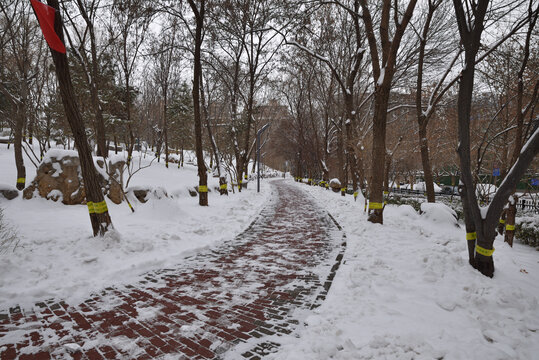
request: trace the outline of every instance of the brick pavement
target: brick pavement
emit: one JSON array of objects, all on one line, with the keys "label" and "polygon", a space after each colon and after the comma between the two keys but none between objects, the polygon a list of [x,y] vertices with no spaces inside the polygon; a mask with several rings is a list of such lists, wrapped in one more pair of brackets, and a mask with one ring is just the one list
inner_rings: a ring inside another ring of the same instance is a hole
[{"label": "brick pavement", "polygon": [[67,304],[63,301],[51,300],[38,303],[31,309],[12,308],[6,311],[0,310],[0,356],[2,360],[17,359],[226,359],[227,352],[241,343],[243,348],[250,349],[241,353],[241,357],[247,359],[259,359],[278,348],[278,336],[293,333],[298,321],[294,316],[294,309],[311,309],[319,305],[324,299],[342,259],[345,246],[345,236],[336,222],[322,210],[300,189],[283,181],[274,181],[276,195],[265,207],[258,218],[238,237],[215,248],[186,259],[175,268],[156,271],[142,275],[138,283],[107,288],[94,294],[82,304]]}]

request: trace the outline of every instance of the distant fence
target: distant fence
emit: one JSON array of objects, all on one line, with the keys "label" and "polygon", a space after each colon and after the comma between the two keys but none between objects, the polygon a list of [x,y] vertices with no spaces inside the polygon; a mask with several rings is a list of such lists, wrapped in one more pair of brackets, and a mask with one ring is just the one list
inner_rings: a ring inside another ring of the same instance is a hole
[{"label": "distant fence", "polygon": [[[517,209],[529,211],[532,211],[539,214],[539,204],[536,200],[524,198],[518,199]],[[426,192],[418,190],[407,189],[403,188],[392,188],[390,193],[403,195],[407,196],[426,196]],[[443,197],[447,198],[452,196],[458,200],[460,200],[460,195],[456,194],[451,194],[434,192],[436,197]]]}]

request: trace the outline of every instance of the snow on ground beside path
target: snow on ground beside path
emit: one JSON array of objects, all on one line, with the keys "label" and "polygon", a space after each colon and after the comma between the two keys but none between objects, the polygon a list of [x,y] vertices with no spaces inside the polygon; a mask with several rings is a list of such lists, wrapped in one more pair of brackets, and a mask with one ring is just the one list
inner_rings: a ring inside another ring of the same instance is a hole
[{"label": "snow on ground beside path", "polygon": [[[218,185],[218,179],[209,176],[209,207],[199,207],[197,197],[190,197],[186,188],[199,184],[195,166],[187,165],[179,170],[176,163],[166,170],[164,163],[154,162],[151,167],[142,170],[134,176],[130,186],[143,186],[162,187],[175,198],[152,199],[143,204],[130,197],[136,212],[132,214],[125,202],[117,206],[107,199],[107,203],[115,229],[104,238],[93,238],[86,204],[68,206],[39,198],[24,201],[21,196],[9,202],[0,196],[0,207],[4,209],[4,219],[17,231],[19,238],[18,246],[14,252],[0,252],[0,309],[6,309],[17,304],[28,308],[36,302],[51,298],[61,299],[74,303],[85,300],[91,293],[111,285],[136,281],[139,275],[147,271],[171,266],[181,262],[183,257],[219,242],[231,239],[246,228],[259,212],[271,191],[268,181],[262,181],[261,193],[257,195],[254,183],[245,191],[221,197],[213,188]],[[12,148],[8,151],[5,144],[0,144],[0,184],[13,184],[16,177]],[[35,176],[35,168],[27,162],[27,185]],[[149,163],[149,157],[142,162]]]},{"label": "snow on ground beside path", "polygon": [[486,278],[468,265],[464,227],[455,227],[449,211],[447,221],[442,221],[443,211],[435,209],[433,216],[419,215],[409,206],[387,206],[384,212],[384,225],[368,223],[363,212],[363,198],[354,203],[352,196],[343,197],[321,188],[297,184],[318,199],[343,227],[349,238],[343,264],[338,271],[326,301],[305,318],[306,326],[299,327],[299,337],[278,338],[274,340],[283,344],[278,352],[268,358],[275,359],[487,359],[534,359],[539,355],[539,251],[517,243],[512,250],[501,237],[496,238],[494,258],[496,269],[493,279]]}]

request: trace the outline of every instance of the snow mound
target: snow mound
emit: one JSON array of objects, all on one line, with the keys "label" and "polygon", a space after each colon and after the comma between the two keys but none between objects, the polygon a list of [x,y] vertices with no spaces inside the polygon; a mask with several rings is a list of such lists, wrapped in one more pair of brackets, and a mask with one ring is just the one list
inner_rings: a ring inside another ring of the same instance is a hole
[{"label": "snow mound", "polygon": [[42,162],[47,163],[48,163],[52,162],[52,158],[54,158],[58,160],[60,160],[66,157],[77,157],[78,159],[78,151],[74,150],[68,150],[56,148],[52,148],[47,151],[44,156]]},{"label": "snow mound", "polygon": [[124,155],[124,154],[112,154],[114,155],[110,155],[109,158],[110,164],[114,164],[127,161]]},{"label": "snow mound", "polygon": [[389,210],[390,216],[403,217],[415,219],[419,217],[419,215],[411,205],[399,205],[401,206],[393,207],[387,207],[385,211]]},{"label": "snow mound", "polygon": [[441,224],[446,224],[451,225],[458,226],[457,221],[457,215],[455,211],[446,205],[441,203],[430,203],[426,202],[421,204],[421,208],[422,216],[423,217],[433,222]]}]

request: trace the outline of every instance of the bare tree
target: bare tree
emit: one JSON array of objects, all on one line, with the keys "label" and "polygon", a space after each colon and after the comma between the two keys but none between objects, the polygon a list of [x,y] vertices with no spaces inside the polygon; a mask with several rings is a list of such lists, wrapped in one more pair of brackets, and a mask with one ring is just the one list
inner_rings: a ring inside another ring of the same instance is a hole
[{"label": "bare tree", "polygon": [[[415,104],[418,127],[419,144],[427,196],[427,202],[435,202],[434,188],[431,161],[429,157],[429,148],[427,130],[430,118],[433,116],[437,103],[449,88],[447,85],[443,90],[440,88],[461,51],[457,51],[457,54],[449,64],[434,88],[427,108],[423,106],[423,89],[425,62],[433,63],[436,57],[442,61],[440,54],[433,54],[432,50],[428,54],[427,41],[434,43],[429,47],[436,49],[444,49],[448,45],[444,38],[446,36],[443,32],[448,30],[447,13],[442,0],[428,0],[427,8],[422,29],[418,34],[419,44],[417,71],[417,83]],[[446,51],[439,51],[443,56],[447,56]],[[441,11],[437,10],[441,7]],[[449,84],[452,86],[453,82]]]},{"label": "bare tree", "polygon": [[199,180],[198,193],[199,191],[199,205],[208,207],[207,170],[204,161],[204,156],[202,146],[202,129],[201,98],[200,100],[201,91],[200,86],[202,79],[202,73],[201,50],[203,41],[203,37],[205,9],[206,4],[205,0],[200,0],[199,5],[193,0],[188,0],[189,5],[194,15],[196,25],[194,35],[194,59],[193,82],[193,88],[192,92],[193,96],[195,133],[197,164]]},{"label": "bare tree", "polygon": [[178,80],[177,67],[179,61],[179,57],[176,39],[178,26],[176,18],[171,18],[170,22],[166,27],[161,30],[161,35],[156,49],[152,52],[155,56],[155,79],[160,88],[161,92],[163,110],[162,111],[162,132],[165,150],[165,166],[169,168],[169,133],[168,116],[169,96],[171,83]]},{"label": "bare tree", "polygon": [[492,255],[494,250],[493,244],[499,219],[505,205],[514,188],[529,165],[539,151],[539,126],[536,125],[513,166],[500,186],[488,208],[484,210],[479,209],[471,171],[470,146],[470,118],[476,61],[477,54],[480,48],[482,35],[489,4],[489,0],[469,1],[453,0],[460,37],[464,48],[465,58],[464,68],[460,76],[458,99],[458,125],[459,145],[457,151],[459,156],[462,187],[461,194],[466,226],[470,263],[486,276],[492,277],[494,272],[494,263]]},{"label": "bare tree", "polygon": [[28,119],[31,115],[31,109],[30,105],[33,80],[36,76],[33,66],[37,65],[37,58],[41,56],[42,48],[41,44],[35,44],[37,24],[30,20],[31,11],[30,3],[17,0],[8,5],[4,3],[0,4],[0,9],[3,16],[2,20],[5,28],[3,41],[6,49],[9,53],[10,60],[2,70],[2,83],[0,83],[0,90],[11,105],[13,111],[10,117],[13,132],[15,163],[17,170],[16,187],[20,190],[24,189],[26,182],[26,170],[23,157],[23,131]]},{"label": "bare tree", "polygon": [[132,113],[133,93],[133,76],[142,47],[148,34],[148,28],[153,15],[153,9],[149,5],[146,0],[115,0],[113,4],[111,21],[109,28],[110,36],[117,39],[116,54],[119,61],[119,66],[122,72],[123,77],[125,96],[125,105],[127,132],[126,140],[127,150],[127,164],[129,165],[132,157],[135,141],[134,117]]},{"label": "bare tree", "polygon": [[[55,69],[58,80],[60,92],[64,109],[74,137],[79,156],[84,184],[85,193],[94,235],[103,235],[110,229],[112,229],[112,223],[102,191],[97,172],[95,168],[90,148],[87,139],[83,120],[78,106],[75,97],[69,69],[68,60],[65,53],[61,53],[51,48],[50,50],[55,65]],[[54,29],[62,42],[64,42],[62,23],[59,13],[59,7],[58,0],[47,0],[48,4],[56,10]]]},{"label": "bare tree", "polygon": [[[76,6],[81,17],[83,18],[85,26],[84,30],[79,30],[77,23],[69,13],[63,3],[64,12],[71,25],[77,40],[77,45],[67,32],[68,40],[75,51],[74,55],[84,70],[84,77],[89,88],[94,116],[94,122],[97,144],[97,155],[105,158],[109,155],[106,143],[105,125],[102,105],[99,97],[101,73],[99,68],[98,43],[95,26],[96,19],[100,5],[100,0],[76,0]],[[87,50],[87,33],[89,38],[90,48]]]},{"label": "bare tree", "polygon": [[[362,12],[362,18],[365,28],[370,51],[373,78],[375,83],[374,96],[373,133],[372,162],[372,172],[370,184],[369,221],[376,223],[383,223],[383,193],[384,167],[379,164],[385,164],[386,146],[386,129],[389,97],[393,78],[395,72],[398,52],[403,35],[412,16],[417,0],[410,0],[404,11],[402,12],[397,1],[384,0],[381,6],[381,14],[379,26],[380,40],[379,45],[375,33],[375,25],[374,20],[366,0],[360,0]],[[391,11],[393,11],[394,24],[390,24],[391,20]],[[394,29],[393,36],[390,40],[390,29]],[[402,17],[398,17],[402,13]]]}]

